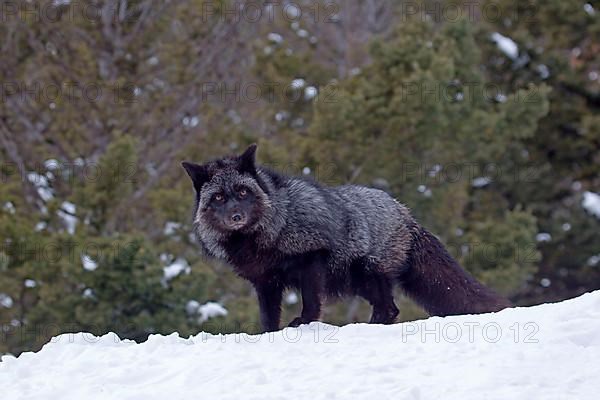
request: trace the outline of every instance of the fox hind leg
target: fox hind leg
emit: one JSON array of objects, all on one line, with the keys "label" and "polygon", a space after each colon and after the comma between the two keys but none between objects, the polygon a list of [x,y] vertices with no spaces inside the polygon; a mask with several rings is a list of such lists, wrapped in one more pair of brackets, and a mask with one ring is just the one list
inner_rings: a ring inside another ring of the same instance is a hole
[{"label": "fox hind leg", "polygon": [[394,301],[391,284],[387,283],[378,285],[377,292],[371,292],[365,298],[370,302],[373,307],[372,315],[369,322],[373,324],[392,324],[396,321],[399,311]]},{"label": "fox hind leg", "polygon": [[372,305],[373,309],[370,323],[377,324],[390,324],[394,323],[399,312],[394,300],[393,293],[393,282],[378,266],[368,261],[353,265],[353,285],[358,295],[366,299]]}]

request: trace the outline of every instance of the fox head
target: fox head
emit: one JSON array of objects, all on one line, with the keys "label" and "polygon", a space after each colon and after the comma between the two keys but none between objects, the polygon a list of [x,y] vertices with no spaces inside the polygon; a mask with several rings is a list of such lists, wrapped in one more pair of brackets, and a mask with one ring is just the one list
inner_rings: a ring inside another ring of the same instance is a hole
[{"label": "fox head", "polygon": [[195,217],[195,222],[199,229],[206,228],[225,234],[237,231],[249,232],[259,221],[269,203],[268,195],[264,186],[261,182],[255,163],[255,156],[257,147],[254,143],[246,149],[241,155],[228,157],[209,162],[203,165],[186,162],[181,163],[191,179],[196,192],[197,206]]}]

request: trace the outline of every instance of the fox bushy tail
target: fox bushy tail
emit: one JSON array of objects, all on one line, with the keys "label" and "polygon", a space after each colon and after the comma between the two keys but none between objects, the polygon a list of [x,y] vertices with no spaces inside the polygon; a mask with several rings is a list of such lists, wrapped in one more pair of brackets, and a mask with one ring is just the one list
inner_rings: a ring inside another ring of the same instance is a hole
[{"label": "fox bushy tail", "polygon": [[440,316],[466,314],[475,314],[498,311],[511,306],[509,301],[478,281],[460,266],[453,258],[438,239],[424,228],[418,227],[413,234],[413,242],[407,265],[407,269],[401,278],[401,285],[409,297],[418,303],[431,315]]}]

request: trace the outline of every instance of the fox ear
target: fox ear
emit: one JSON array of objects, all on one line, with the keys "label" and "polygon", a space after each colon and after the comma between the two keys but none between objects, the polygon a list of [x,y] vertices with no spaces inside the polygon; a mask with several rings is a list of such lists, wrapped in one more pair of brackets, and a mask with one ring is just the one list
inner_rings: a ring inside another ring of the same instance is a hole
[{"label": "fox ear", "polygon": [[243,154],[239,156],[239,172],[247,172],[253,175],[256,174],[255,156],[257,148],[257,144],[251,144],[244,152]]},{"label": "fox ear", "polygon": [[182,162],[182,167],[184,168],[191,179],[194,185],[195,190],[200,193],[200,191],[204,183],[205,183],[209,180],[209,176],[208,172],[204,166],[193,163],[187,162]]}]

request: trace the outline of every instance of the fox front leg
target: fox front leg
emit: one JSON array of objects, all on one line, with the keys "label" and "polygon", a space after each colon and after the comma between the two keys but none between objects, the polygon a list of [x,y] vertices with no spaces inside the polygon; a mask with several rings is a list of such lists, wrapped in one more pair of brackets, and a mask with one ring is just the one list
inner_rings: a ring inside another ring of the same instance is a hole
[{"label": "fox front leg", "polygon": [[302,299],[302,309],[301,316],[296,318],[290,322],[289,327],[297,327],[303,324],[307,324],[311,322],[319,320],[321,312],[321,302],[322,284],[319,273],[314,263],[313,266],[303,273],[300,284]]},{"label": "fox front leg", "polygon": [[255,288],[257,292],[259,305],[261,322],[264,332],[272,332],[278,330],[281,316],[281,307],[283,288],[278,285],[271,283],[264,283],[260,284],[256,284]]}]

